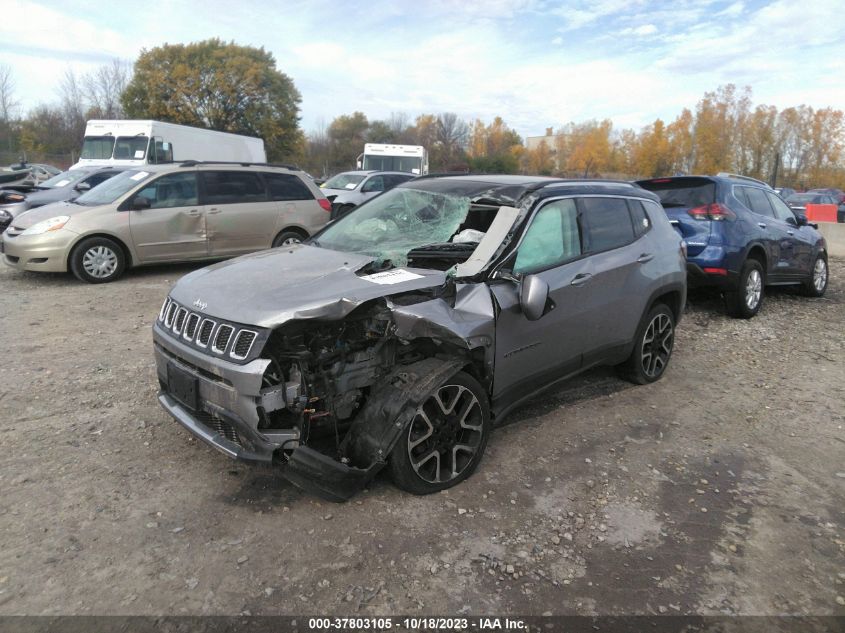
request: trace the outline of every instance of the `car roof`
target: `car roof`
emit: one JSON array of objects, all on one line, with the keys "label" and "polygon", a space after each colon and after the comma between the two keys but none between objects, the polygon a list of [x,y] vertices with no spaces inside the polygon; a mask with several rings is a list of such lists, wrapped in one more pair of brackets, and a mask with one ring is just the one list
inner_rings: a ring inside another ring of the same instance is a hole
[{"label": "car roof", "polygon": [[593,194],[635,196],[659,201],[657,196],[627,181],[561,179],[540,176],[506,175],[452,175],[450,176],[425,176],[413,179],[399,185],[398,188],[417,189],[452,195],[466,196],[474,199],[485,198],[505,203],[515,202],[527,193],[534,192],[540,198],[565,195],[588,195]]}]

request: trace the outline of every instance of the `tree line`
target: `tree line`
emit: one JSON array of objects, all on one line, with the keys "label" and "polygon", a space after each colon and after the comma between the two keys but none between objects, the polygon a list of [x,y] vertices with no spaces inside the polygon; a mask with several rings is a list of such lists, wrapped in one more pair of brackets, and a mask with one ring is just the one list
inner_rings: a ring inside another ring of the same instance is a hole
[{"label": "tree line", "polygon": [[84,75],[67,70],[56,89],[56,101],[21,112],[11,68],[0,63],[0,151],[5,156],[67,156],[68,163],[80,147],[86,120],[94,118],[155,119],[264,138],[269,160],[293,162],[318,177],[354,168],[365,142],[424,145],[429,151],[432,172],[516,173],[576,177],[603,177],[632,178],[728,171],[791,187],[836,186],[845,189],[845,125],[842,110],[801,105],[782,109],[752,102],[751,89],[728,84],[704,95],[693,108],[684,108],[671,122],[658,119],[640,130],[616,128],[610,119],[566,123],[538,137],[521,138],[500,116],[488,123],[479,119],[466,120],[453,113],[425,113],[414,117],[400,112],[372,121],[361,111],[341,115],[304,134],[300,125],[300,95],[291,78],[277,69],[274,57],[263,49],[213,39],[189,44],[165,45],[142,51],[133,66],[116,60]]}]

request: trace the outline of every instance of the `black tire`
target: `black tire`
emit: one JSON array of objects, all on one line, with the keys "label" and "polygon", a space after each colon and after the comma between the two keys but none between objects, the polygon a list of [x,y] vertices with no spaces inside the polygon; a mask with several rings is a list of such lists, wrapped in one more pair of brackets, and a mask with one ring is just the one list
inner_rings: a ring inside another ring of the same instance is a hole
[{"label": "black tire", "polygon": [[302,233],[294,230],[287,229],[279,233],[274,239],[272,243],[272,247],[275,248],[283,246],[287,246],[300,243],[307,238]]},{"label": "black tire", "polygon": [[819,253],[815,260],[808,279],[801,285],[802,294],[811,297],[822,297],[825,293],[828,284],[829,276],[829,272],[827,260],[823,253]]},{"label": "black tire", "polygon": [[725,293],[726,308],[729,315],[736,318],[749,319],[755,316],[760,310],[763,303],[765,291],[765,277],[762,265],[756,259],[747,259],[743,266],[739,278],[737,287]]},{"label": "black tire", "polygon": [[675,317],[670,308],[665,304],[659,303],[652,307],[642,320],[637,330],[634,347],[628,359],[616,368],[621,377],[635,384],[646,384],[654,382],[660,379],[669,363],[674,346]]},{"label": "black tire", "polygon": [[473,377],[463,372],[459,372],[439,386],[422,404],[415,417],[404,431],[390,455],[389,468],[395,485],[405,491],[419,495],[435,493],[458,484],[474,472],[481,460],[491,431],[490,409],[485,390]]},{"label": "black tire", "polygon": [[74,275],[82,281],[95,284],[112,282],[122,276],[126,265],[126,258],[122,247],[116,241],[103,237],[92,237],[81,241],[73,250],[70,257],[70,268]]}]

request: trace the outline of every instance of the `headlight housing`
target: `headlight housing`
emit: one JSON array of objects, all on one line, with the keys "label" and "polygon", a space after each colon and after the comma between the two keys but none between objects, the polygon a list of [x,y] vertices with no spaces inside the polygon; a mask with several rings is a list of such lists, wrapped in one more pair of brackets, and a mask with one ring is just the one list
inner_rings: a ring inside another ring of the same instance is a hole
[{"label": "headlight housing", "polygon": [[4,222],[9,221],[13,218],[12,217],[8,210],[2,209],[0,209],[0,222]]},{"label": "headlight housing", "polygon": [[64,227],[66,223],[70,220],[70,216],[57,216],[37,223],[23,231],[20,235],[33,235],[42,234],[46,232],[59,230]]}]

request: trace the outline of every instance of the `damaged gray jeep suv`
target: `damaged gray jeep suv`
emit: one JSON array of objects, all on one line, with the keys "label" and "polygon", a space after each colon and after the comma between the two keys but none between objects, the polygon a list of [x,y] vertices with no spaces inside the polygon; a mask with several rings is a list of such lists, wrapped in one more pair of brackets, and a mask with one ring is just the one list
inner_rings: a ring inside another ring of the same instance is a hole
[{"label": "damaged gray jeep suv", "polygon": [[662,377],[672,353],[675,328],[687,299],[684,249],[655,195],[629,183],[507,176],[421,177],[382,194],[319,232],[309,242],[252,254],[192,272],[175,284],[153,327],[161,406],[193,434],[232,458],[281,465],[285,477],[300,487],[335,501],[349,498],[385,466],[400,488],[420,495],[445,489],[468,477],[479,464],[493,425],[500,422],[513,407],[554,384],[596,365],[613,364],[634,383],[649,383]]}]

